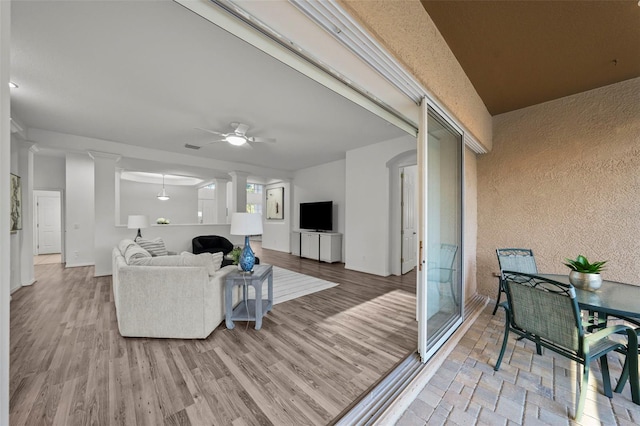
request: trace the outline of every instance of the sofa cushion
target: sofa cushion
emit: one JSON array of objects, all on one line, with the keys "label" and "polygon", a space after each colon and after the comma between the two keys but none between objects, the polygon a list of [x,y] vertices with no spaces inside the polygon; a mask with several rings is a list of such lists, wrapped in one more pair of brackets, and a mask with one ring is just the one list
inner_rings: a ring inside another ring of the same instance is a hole
[{"label": "sofa cushion", "polygon": [[146,250],[138,245],[134,243],[133,245],[129,245],[126,249],[124,256],[126,263],[130,265],[135,264],[138,259],[147,258],[152,258],[151,254]]},{"label": "sofa cushion", "polygon": [[152,240],[144,239],[138,236],[135,241],[136,243],[146,250],[153,256],[164,256],[168,255],[168,253],[164,243],[163,239],[159,237]]},{"label": "sofa cushion", "polygon": [[130,265],[145,266],[192,267],[205,267],[209,276],[214,276],[221,266],[222,254],[215,256],[209,253],[205,253],[197,255],[188,252],[184,252],[179,255],[173,255],[150,257],[140,257],[132,259]]},{"label": "sofa cushion", "polygon": [[195,254],[185,251],[180,254],[185,258],[185,264],[188,266],[203,266],[207,267],[210,276],[213,276],[221,267],[223,256],[222,252],[214,253],[207,253]]}]

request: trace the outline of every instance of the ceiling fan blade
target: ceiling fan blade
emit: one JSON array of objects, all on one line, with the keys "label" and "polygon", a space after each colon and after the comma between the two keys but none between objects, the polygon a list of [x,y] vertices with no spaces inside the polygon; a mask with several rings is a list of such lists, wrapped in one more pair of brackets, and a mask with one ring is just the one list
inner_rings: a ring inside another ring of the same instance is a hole
[{"label": "ceiling fan blade", "polygon": [[240,135],[244,135],[249,128],[249,126],[245,124],[241,123],[231,123],[233,124],[231,125],[235,127],[234,132],[235,133]]},{"label": "ceiling fan blade", "polygon": [[226,142],[226,140],[224,139],[220,139],[218,140],[208,141],[201,143],[194,142],[192,143],[185,143],[184,147],[191,149],[197,150],[205,146],[216,143],[221,142]]},{"label": "ceiling fan blade", "polygon": [[275,143],[276,141],[277,140],[273,138],[253,137],[249,137],[246,139],[250,142],[267,143]]},{"label": "ceiling fan blade", "polygon": [[228,134],[215,131],[207,129],[201,128],[197,128],[195,129],[199,130],[214,134],[221,136],[227,136]]}]

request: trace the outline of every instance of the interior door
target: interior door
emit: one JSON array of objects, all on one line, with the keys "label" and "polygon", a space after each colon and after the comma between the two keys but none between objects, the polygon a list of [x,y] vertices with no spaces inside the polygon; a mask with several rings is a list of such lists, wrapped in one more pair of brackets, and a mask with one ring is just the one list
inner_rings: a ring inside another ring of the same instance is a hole
[{"label": "interior door", "polygon": [[49,254],[61,252],[61,205],[60,193],[53,191],[40,191],[36,194],[37,224],[36,222],[37,232],[37,243],[36,250],[37,254]]},{"label": "interior door", "polygon": [[402,251],[401,273],[404,274],[415,268],[417,261],[417,221],[416,186],[417,170],[417,166],[408,166],[401,169],[401,192],[402,196],[401,203],[402,209],[401,224],[402,246],[401,253]]}]

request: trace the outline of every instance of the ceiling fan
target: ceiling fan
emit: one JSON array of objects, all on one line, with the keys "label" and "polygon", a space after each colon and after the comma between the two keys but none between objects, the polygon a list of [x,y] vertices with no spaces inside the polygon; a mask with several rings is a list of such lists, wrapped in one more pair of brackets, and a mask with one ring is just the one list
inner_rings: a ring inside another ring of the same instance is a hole
[{"label": "ceiling fan", "polygon": [[247,136],[246,133],[250,127],[246,124],[234,122],[230,124],[233,130],[228,133],[224,133],[212,130],[200,128],[196,128],[199,130],[214,134],[220,137],[219,139],[212,141],[206,142],[201,145],[187,143],[184,147],[192,149],[199,149],[203,146],[218,142],[226,142],[235,146],[242,146],[247,148],[251,148],[250,143],[275,143],[277,139]]}]

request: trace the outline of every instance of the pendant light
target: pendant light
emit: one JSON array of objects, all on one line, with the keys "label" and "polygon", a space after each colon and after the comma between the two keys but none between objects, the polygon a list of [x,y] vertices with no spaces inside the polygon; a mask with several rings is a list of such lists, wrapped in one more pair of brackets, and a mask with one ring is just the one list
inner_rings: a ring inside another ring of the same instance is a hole
[{"label": "pendant light", "polygon": [[165,189],[164,180],[164,173],[162,176],[162,190],[157,196],[158,199],[164,201],[169,200],[170,198],[166,193]]}]

